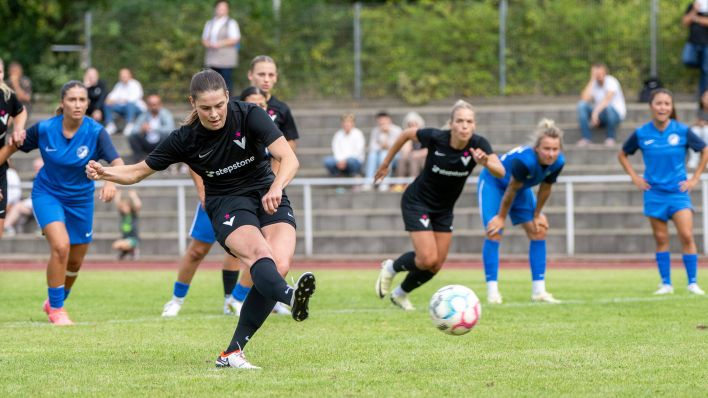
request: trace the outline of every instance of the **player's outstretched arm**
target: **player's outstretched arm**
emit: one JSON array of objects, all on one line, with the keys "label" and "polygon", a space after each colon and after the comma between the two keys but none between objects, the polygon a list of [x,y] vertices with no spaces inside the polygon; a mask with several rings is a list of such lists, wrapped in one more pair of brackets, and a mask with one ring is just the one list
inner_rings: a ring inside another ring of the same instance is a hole
[{"label": "player's outstretched arm", "polygon": [[380,184],[387,174],[388,176],[388,170],[391,162],[400,150],[409,140],[411,141],[418,142],[417,135],[418,128],[410,128],[405,130],[401,133],[388,151],[374,177],[374,184]]},{"label": "player's outstretched arm", "polygon": [[97,162],[92,160],[86,166],[86,174],[89,179],[97,181],[97,180],[101,180],[113,182],[123,185],[132,185],[142,180],[155,172],[155,170],[151,169],[144,161],[131,165],[121,165],[106,167]]},{"label": "player's outstretched arm", "polygon": [[0,165],[5,163],[18,149],[15,145],[7,145],[0,147]]},{"label": "player's outstretched arm", "polygon": [[481,149],[478,148],[473,151],[473,155],[476,163],[486,168],[494,177],[499,178],[503,178],[506,172],[501,162],[496,154],[487,154]]}]

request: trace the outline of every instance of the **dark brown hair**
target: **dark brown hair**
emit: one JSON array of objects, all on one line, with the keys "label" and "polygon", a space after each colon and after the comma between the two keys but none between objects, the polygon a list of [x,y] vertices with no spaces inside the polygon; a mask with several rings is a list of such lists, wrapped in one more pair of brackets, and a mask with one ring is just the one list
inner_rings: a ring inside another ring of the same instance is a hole
[{"label": "dark brown hair", "polygon": [[[190,94],[192,101],[196,101],[196,100],[200,94],[209,91],[217,91],[222,90],[228,97],[228,90],[225,81],[221,75],[212,69],[205,69],[193,75],[190,85]],[[184,125],[192,125],[198,118],[197,110],[193,109],[192,111],[184,121]]]},{"label": "dark brown hair", "polygon": [[669,96],[671,98],[672,102],[672,108],[670,118],[678,121],[678,119],[674,102],[674,97],[673,93],[669,90],[665,88],[660,88],[653,90],[650,94],[649,100],[649,104],[651,104],[656,96],[656,95],[661,94],[665,94]]},{"label": "dark brown hair", "polygon": [[[63,85],[60,91],[60,101],[63,101],[66,95],[69,90],[75,87],[79,87],[87,91],[85,85],[81,82],[77,80],[71,80]],[[63,114],[63,108],[60,104],[55,111],[56,115],[60,115]]]}]

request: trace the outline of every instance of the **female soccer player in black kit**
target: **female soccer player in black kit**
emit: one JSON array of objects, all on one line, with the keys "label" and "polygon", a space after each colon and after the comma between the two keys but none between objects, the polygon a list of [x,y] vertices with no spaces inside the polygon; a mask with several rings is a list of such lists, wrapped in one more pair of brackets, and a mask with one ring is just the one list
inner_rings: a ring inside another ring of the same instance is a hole
[{"label": "female soccer player in black kit", "polygon": [[[92,161],[86,168],[87,175],[94,180],[102,179],[127,185],[136,183],[159,170],[163,170],[173,163],[184,162],[203,179],[205,190],[205,205],[217,239],[226,251],[236,256],[248,267],[255,285],[245,300],[231,344],[216,360],[216,367],[256,368],[245,359],[242,349],[261,326],[277,301],[292,306],[292,316],[297,322],[308,318],[308,301],[315,289],[315,276],[308,272],[300,276],[294,288],[288,286],[283,277],[288,271],[296,242],[295,222],[292,208],[283,190],[294,176],[299,166],[296,156],[266,112],[256,105],[229,100],[225,82],[219,74],[211,70],[203,70],[193,76],[190,86],[190,101],[194,109],[186,124],[174,132],[142,162],[133,165],[117,167],[105,167]],[[271,170],[270,163],[265,157],[265,148],[282,164],[276,177]]]},{"label": "female soccer player in black kit", "polygon": [[476,164],[480,164],[496,177],[504,177],[505,170],[486,139],[475,134],[475,116],[473,107],[469,103],[460,100],[453,106],[450,122],[450,130],[427,129],[407,129],[402,133],[389,151],[374,178],[378,183],[387,175],[390,163],[402,146],[409,140],[420,142],[424,148],[428,148],[428,153],[423,171],[406,190],[402,196],[401,207],[406,230],[410,233],[414,251],[405,253],[395,260],[384,260],[375,287],[376,293],[382,299],[389,293],[392,281],[397,272],[409,271],[406,278],[391,294],[390,298],[393,303],[405,310],[415,310],[408,298],[408,293],[430,280],[441,268],[447,256],[452,236],[453,208],[463,189],[466,181]]}]

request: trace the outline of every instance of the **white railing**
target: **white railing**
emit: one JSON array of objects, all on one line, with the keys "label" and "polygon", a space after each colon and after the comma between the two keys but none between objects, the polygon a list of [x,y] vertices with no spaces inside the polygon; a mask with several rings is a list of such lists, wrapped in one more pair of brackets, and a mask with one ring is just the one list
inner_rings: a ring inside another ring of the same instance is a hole
[{"label": "white railing", "polygon": [[[314,237],[312,187],[333,186],[356,186],[371,183],[371,181],[363,178],[297,178],[290,182],[290,186],[303,186],[303,211],[305,256],[312,256],[314,252],[313,243]],[[578,176],[560,176],[557,184],[564,184],[565,188],[566,226],[566,254],[575,255],[575,221],[574,190],[576,184],[605,183],[616,183],[620,182],[631,183],[629,176],[623,175],[582,175]],[[171,180],[145,180],[133,186],[140,187],[171,187],[176,188],[177,198],[178,224],[178,247],[181,255],[185,252],[188,238],[185,220],[186,214],[186,187],[193,187],[193,181],[188,179]],[[703,245],[704,254],[708,255],[708,175],[701,176]],[[386,178],[386,184],[402,184],[411,182],[413,178]],[[478,177],[469,177],[467,184],[477,184]],[[28,189],[32,187],[32,182],[24,182],[21,187]]]}]

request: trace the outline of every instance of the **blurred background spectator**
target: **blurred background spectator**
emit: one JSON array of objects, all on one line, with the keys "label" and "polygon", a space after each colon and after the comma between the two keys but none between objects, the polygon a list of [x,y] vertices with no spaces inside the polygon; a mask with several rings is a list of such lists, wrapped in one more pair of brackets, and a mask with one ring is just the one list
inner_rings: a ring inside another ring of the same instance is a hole
[{"label": "blurred background spectator", "polygon": [[349,113],[342,116],[341,121],[341,129],[336,132],[332,140],[332,155],[325,158],[324,164],[331,176],[354,176],[359,174],[365,157],[365,139],[363,133],[359,129],[355,127],[355,118],[353,114]]},{"label": "blurred background spectator", "polygon": [[151,152],[174,130],[175,126],[174,118],[171,112],[163,106],[160,95],[152,94],[147,97],[147,105],[148,111],[140,114],[136,121],[134,129],[128,139],[132,152],[133,162],[137,163],[143,160]]}]

